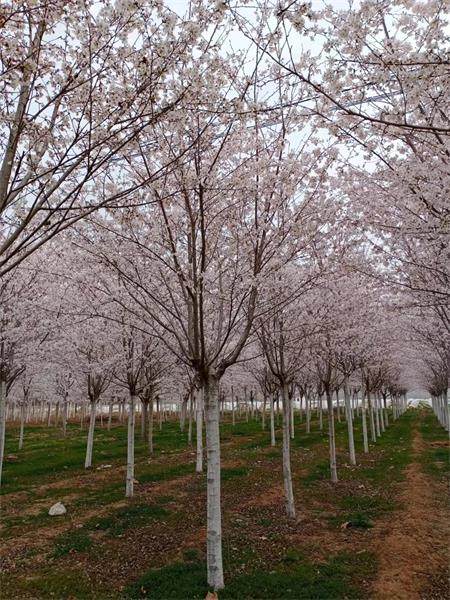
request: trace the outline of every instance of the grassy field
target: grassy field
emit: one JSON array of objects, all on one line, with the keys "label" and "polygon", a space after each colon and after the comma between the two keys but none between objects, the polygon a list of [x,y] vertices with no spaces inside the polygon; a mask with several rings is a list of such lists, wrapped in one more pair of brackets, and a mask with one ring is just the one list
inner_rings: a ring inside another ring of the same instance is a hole
[{"label": "grassy field", "polygon": [[[110,432],[97,426],[94,447],[94,468],[83,470],[86,435],[75,423],[70,425],[65,439],[57,428],[27,426],[23,451],[17,451],[18,431],[14,426],[8,428],[2,504],[1,541],[2,574],[1,599],[19,598],[98,599],[165,598],[191,599],[204,598],[208,590],[205,579],[205,474],[195,474],[195,449],[187,446],[187,434],[180,432],[177,422],[167,422],[155,435],[155,454],[149,457],[144,443],[136,435],[136,476],[135,497],[129,501],[124,498],[125,476],[126,426],[114,425]],[[380,574],[380,549],[390,521],[401,518],[405,507],[404,489],[409,466],[418,463],[438,496],[445,496],[445,480],[448,475],[448,450],[446,436],[429,409],[409,410],[384,433],[366,456],[362,454],[361,431],[356,423],[358,466],[348,464],[344,421],[337,424],[339,483],[334,485],[329,482],[327,431],[320,432],[315,420],[310,434],[305,433],[304,424],[297,422],[292,448],[292,463],[298,519],[289,522],[284,513],[281,461],[281,431],[277,428],[277,447],[271,447],[269,431],[262,431],[260,421],[221,425],[222,455],[224,557],[226,586],[219,598],[252,599],[293,598],[299,599],[370,598]],[[67,508],[66,516],[48,517],[49,506],[61,500]],[[419,435],[424,448],[417,454],[412,443]]]}]

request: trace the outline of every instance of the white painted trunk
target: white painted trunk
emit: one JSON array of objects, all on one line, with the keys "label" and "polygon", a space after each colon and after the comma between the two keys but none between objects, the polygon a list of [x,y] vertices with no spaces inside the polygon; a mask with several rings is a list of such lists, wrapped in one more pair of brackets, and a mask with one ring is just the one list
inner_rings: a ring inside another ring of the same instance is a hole
[{"label": "white painted trunk", "polygon": [[294,439],[295,435],[294,411],[294,397],[293,397],[289,399],[290,409],[290,435],[291,439]]},{"label": "white painted trunk", "polygon": [[18,448],[20,451],[23,447],[24,437],[24,430],[26,411],[26,407],[24,403],[21,405],[20,418],[20,426],[19,441]]},{"label": "white painted trunk", "polygon": [[113,408],[113,404],[111,401],[109,405],[108,423],[107,429],[110,430],[111,430],[112,420]]},{"label": "white painted trunk", "polygon": [[62,429],[63,437],[66,437],[67,427],[67,408],[68,410],[67,403],[67,399],[65,399],[63,405],[62,425]]},{"label": "white painted trunk", "polygon": [[369,412],[370,429],[372,442],[376,442],[376,437],[375,422],[374,415],[372,397],[371,399],[370,391],[367,392],[367,397]]},{"label": "white painted trunk", "polygon": [[285,494],[286,512],[288,517],[294,519],[295,517],[295,507],[292,480],[290,450],[290,417],[291,413],[290,406],[290,400],[287,386],[285,384],[282,389],[283,419],[283,451],[282,455],[283,465],[283,477]]},{"label": "white painted trunk", "polygon": [[330,467],[331,480],[334,484],[338,481],[337,472],[336,456],[335,433],[334,413],[333,409],[332,398],[332,393],[326,393],[327,402],[328,424],[329,447]]},{"label": "white painted trunk", "polygon": [[86,453],[85,462],[85,468],[90,468],[92,465],[92,458],[94,435],[96,415],[96,402],[91,400],[90,405],[90,420],[88,433]]},{"label": "white painted trunk", "polygon": [[192,443],[192,431],[193,411],[193,397],[192,392],[189,397],[189,410],[188,431],[188,443],[191,447]]},{"label": "white painted trunk", "polygon": [[221,500],[221,482],[219,414],[218,397],[218,383],[214,378],[210,378],[203,387],[205,404],[206,426],[207,470],[207,575],[208,585],[217,590],[224,588],[224,582],[222,556]]},{"label": "white painted trunk", "polygon": [[203,386],[200,391],[196,396],[196,472],[200,474],[203,470],[203,424],[202,411],[203,413],[202,400],[204,395],[204,391]]},{"label": "white painted trunk", "polygon": [[6,421],[6,382],[0,379],[0,486],[1,484],[2,473],[4,454],[5,441]]},{"label": "white painted trunk", "polygon": [[376,429],[376,436],[379,437],[381,436],[381,428],[380,423],[379,406],[378,397],[379,396],[375,395],[374,400],[375,421]]},{"label": "white painted trunk", "polygon": [[311,402],[310,398],[307,394],[305,397],[306,417],[306,433],[310,433],[311,415]]},{"label": "white painted trunk", "polygon": [[275,420],[274,407],[275,399],[272,395],[270,406],[270,422],[271,442],[271,446],[275,446],[276,445],[275,432]]},{"label": "white painted trunk", "polygon": [[383,407],[384,417],[385,427],[386,429],[389,425],[389,420],[387,406],[387,402],[385,397],[383,397]]},{"label": "white painted trunk", "polygon": [[151,397],[149,403],[149,416],[148,439],[148,445],[149,453],[153,455],[154,447],[153,437],[154,425],[154,402],[153,397]]},{"label": "white painted trunk", "polygon": [[351,401],[348,384],[348,380],[345,376],[343,387],[345,408],[348,433],[348,438],[349,452],[350,462],[352,465],[356,465],[356,458],[354,440],[353,423],[351,411]]},{"label": "white painted trunk", "polygon": [[141,439],[146,440],[148,436],[148,402],[146,401],[142,401],[141,404]]},{"label": "white painted trunk", "polygon": [[380,423],[380,429],[382,433],[385,432],[385,428],[384,415],[382,400],[381,395],[379,395],[378,398],[378,408]]},{"label": "white painted trunk", "polygon": [[127,458],[126,481],[126,497],[132,497],[134,492],[134,442],[135,420],[135,409],[137,398],[135,395],[130,395],[128,419],[127,438]]},{"label": "white painted trunk", "polygon": [[361,416],[362,421],[363,443],[364,449],[364,453],[369,453],[368,436],[367,426],[366,405],[366,396],[364,390],[362,393]]}]

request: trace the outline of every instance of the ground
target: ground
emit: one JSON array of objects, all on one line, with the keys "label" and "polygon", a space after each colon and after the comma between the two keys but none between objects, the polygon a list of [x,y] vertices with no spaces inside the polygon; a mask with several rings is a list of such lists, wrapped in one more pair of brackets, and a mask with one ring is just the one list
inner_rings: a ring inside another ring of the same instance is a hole
[{"label": "ground", "polygon": [[[409,409],[401,418],[393,423],[365,456],[362,451],[360,428],[356,427],[358,466],[348,464],[344,422],[337,424],[339,482],[334,485],[329,481],[327,431],[320,432],[314,419],[310,435],[298,417],[291,453],[297,513],[295,522],[284,515],[281,463],[281,431],[277,428],[277,447],[271,447],[269,431],[263,431],[259,421],[222,424],[223,543],[226,587],[218,598],[253,599],[371,598],[384,599],[443,599],[449,596],[447,573],[449,536],[447,507],[448,437],[428,408]],[[155,434],[155,454],[150,457],[138,433],[135,497],[130,500],[124,498],[126,437],[125,425],[115,424],[110,431],[97,424],[93,470],[83,470],[86,433],[73,423],[65,440],[56,427],[27,426],[23,451],[17,451],[18,428],[8,427],[2,506],[1,545],[2,572],[1,599],[57,599],[205,598],[208,590],[205,579],[205,475],[195,474],[195,449],[187,446],[187,436],[174,421],[168,421]],[[59,500],[68,508],[65,516],[49,517],[48,508]]]}]

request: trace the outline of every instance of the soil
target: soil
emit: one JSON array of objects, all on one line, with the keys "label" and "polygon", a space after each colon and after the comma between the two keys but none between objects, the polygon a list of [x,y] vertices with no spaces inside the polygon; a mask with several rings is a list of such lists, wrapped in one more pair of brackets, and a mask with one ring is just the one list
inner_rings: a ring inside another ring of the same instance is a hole
[{"label": "soil", "polygon": [[[419,430],[415,430],[413,439],[414,461],[406,468],[406,478],[400,495],[403,506],[401,514],[395,513],[390,519],[378,524],[375,529],[376,541],[375,549],[379,559],[379,568],[378,577],[375,583],[373,597],[378,600],[448,599],[448,571],[449,513],[444,501],[447,496],[444,484],[425,474],[419,458],[426,448]],[[447,578],[442,576],[447,571]]]}]

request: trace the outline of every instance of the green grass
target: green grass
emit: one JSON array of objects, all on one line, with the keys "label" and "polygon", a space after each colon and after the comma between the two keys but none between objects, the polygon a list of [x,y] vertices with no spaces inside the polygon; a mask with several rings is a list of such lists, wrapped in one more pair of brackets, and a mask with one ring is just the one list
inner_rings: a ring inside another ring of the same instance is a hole
[{"label": "green grass", "polygon": [[[448,479],[450,475],[450,452],[448,432],[440,425],[437,419],[429,408],[423,409],[424,415],[420,424],[420,431],[427,446],[426,452],[422,455],[421,460],[425,472],[434,477],[440,480]],[[441,445],[432,447],[433,442]]]},{"label": "green grass", "polygon": [[250,473],[249,469],[245,467],[235,467],[233,468],[223,468],[221,472],[221,478],[223,482],[228,480],[246,476]]},{"label": "green grass", "polygon": [[97,588],[94,581],[89,579],[81,570],[59,570],[50,565],[33,573],[17,575],[5,574],[0,582],[1,596],[2,600],[23,600],[27,599],[34,600],[40,599],[71,600],[104,600],[119,599],[119,595],[110,590],[101,590]]},{"label": "green grass", "polygon": [[[318,598],[329,600],[341,598],[362,598],[362,583],[375,571],[375,558],[366,552],[356,555],[342,553],[331,557],[329,561],[322,563],[315,563],[302,559],[300,554],[291,554],[289,559],[272,569],[259,570],[234,577],[228,577],[225,589],[219,592],[220,599],[248,599],[269,600],[291,598],[297,600],[310,600]],[[195,600],[204,598],[208,589],[206,578],[206,565],[200,562],[175,563],[164,568],[151,570],[125,589],[125,598],[134,599],[149,597],[156,600],[176,599],[181,600]],[[357,581],[354,577],[355,569],[358,574]]]},{"label": "green grass", "polygon": [[75,552],[84,552],[90,549],[92,545],[92,541],[87,532],[82,528],[77,529],[71,529],[59,535],[55,541],[55,546],[53,554],[54,558],[58,558],[67,554]]},{"label": "green grass", "polygon": [[[49,428],[42,426],[26,426],[24,448],[19,452],[17,448],[18,438],[18,426],[7,427],[6,434],[5,455],[14,455],[18,458],[13,461],[5,460],[2,482],[2,495],[28,489],[30,486],[53,482],[65,477],[85,474],[84,464],[87,433],[86,428],[81,432],[78,425],[71,424],[68,428],[66,439],[62,437],[59,429],[53,427]],[[126,426],[115,426],[109,431],[97,423],[95,432],[93,456],[93,468],[105,464],[120,465],[126,462],[127,435]],[[187,434],[180,432],[178,424],[173,422],[164,423],[162,432],[155,426],[154,442],[155,448],[154,457],[177,452],[186,447]],[[135,455],[137,461],[149,455],[146,444],[136,432]]]},{"label": "green grass", "polygon": [[169,511],[159,505],[139,504],[134,504],[117,509],[109,515],[100,518],[96,517],[90,520],[84,525],[85,529],[90,530],[104,531],[111,537],[117,537],[123,535],[127,530],[132,529],[145,527],[154,522],[163,520],[169,516]]}]

